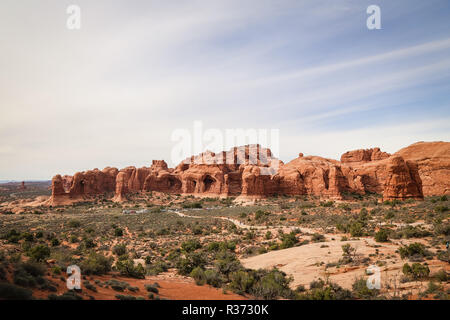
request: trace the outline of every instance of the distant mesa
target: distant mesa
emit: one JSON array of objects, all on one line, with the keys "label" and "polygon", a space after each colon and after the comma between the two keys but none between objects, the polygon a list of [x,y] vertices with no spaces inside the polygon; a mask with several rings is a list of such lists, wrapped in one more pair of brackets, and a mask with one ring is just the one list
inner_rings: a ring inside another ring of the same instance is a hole
[{"label": "distant mesa", "polygon": [[305,156],[299,152],[299,157],[285,164],[273,156],[271,151],[258,145],[250,145],[235,147],[225,152],[215,153],[208,151],[186,159],[174,168],[169,168],[164,160],[153,160],[150,167],[135,168],[131,166],[120,170],[108,167],[102,170],[96,169],[65,176],[57,175],[52,179],[52,194],[48,205],[62,205],[80,201],[87,201],[99,195],[109,195],[113,201],[120,202],[127,201],[129,194],[154,191],[176,194],[187,194],[201,196],[235,196],[261,198],[276,195],[309,195],[327,199],[344,199],[347,194],[365,194],[372,193],[381,194],[385,200],[400,199],[423,199],[424,196],[450,194],[450,142],[418,142],[391,155],[376,148],[350,151],[343,154],[340,161],[314,156]]}]

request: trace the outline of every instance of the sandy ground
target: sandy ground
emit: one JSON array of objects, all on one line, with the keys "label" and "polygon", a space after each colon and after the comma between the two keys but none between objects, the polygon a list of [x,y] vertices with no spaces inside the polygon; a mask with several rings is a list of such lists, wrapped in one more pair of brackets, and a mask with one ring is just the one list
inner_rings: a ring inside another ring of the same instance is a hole
[{"label": "sandy ground", "polygon": [[[328,277],[330,281],[338,284],[345,288],[350,289],[355,279],[364,275],[367,268],[363,265],[357,266],[349,266],[333,267],[326,269],[324,264],[336,262],[342,257],[342,245],[348,243],[356,249],[357,254],[362,254],[365,258],[370,254],[375,254],[376,249],[378,249],[380,254],[378,257],[374,257],[373,261],[379,260],[386,261],[386,265],[381,267],[381,285],[385,287],[389,284],[392,288],[396,279],[397,283],[402,273],[402,265],[408,261],[402,261],[394,251],[398,248],[399,242],[378,244],[371,238],[361,238],[357,240],[345,241],[331,240],[327,237],[329,241],[325,242],[314,243],[282,250],[272,251],[264,254],[243,259],[241,261],[244,266],[251,269],[268,268],[276,267],[289,275],[293,275],[293,281],[290,285],[294,288],[301,284],[308,288],[311,281],[320,278],[324,279]],[[449,272],[450,268],[447,264],[437,260],[427,261],[432,273],[444,268]],[[403,284],[397,284],[404,290],[417,290],[419,286],[426,285],[416,282],[410,282]],[[404,244],[417,241],[408,241],[402,240]],[[341,237],[333,235],[337,240]],[[375,249],[374,245],[380,246]]]},{"label": "sandy ground", "polygon": [[[172,300],[234,300],[246,300],[248,298],[229,292],[224,292],[220,289],[215,288],[208,285],[199,286],[190,278],[184,277],[169,273],[164,273],[160,275],[151,277],[147,276],[146,279],[135,279],[118,276],[114,277],[110,275],[102,276],[98,276],[88,277],[89,282],[97,287],[97,293],[87,289],[82,286],[82,292],[78,294],[85,299],[90,299],[89,295],[98,300],[117,300],[115,296],[119,294],[125,295],[140,296],[148,300],[148,293],[145,288],[145,284],[153,284],[156,282],[160,285],[158,297]],[[94,280],[98,280],[105,282],[112,279],[124,282],[126,282],[131,286],[140,288],[137,292],[131,292],[127,290],[124,292],[119,292],[109,288],[105,288],[95,285]],[[65,283],[58,279],[50,279],[58,285],[58,289],[57,294],[61,294],[67,291]],[[51,292],[46,291],[34,290],[33,295],[38,298],[46,299]]]}]

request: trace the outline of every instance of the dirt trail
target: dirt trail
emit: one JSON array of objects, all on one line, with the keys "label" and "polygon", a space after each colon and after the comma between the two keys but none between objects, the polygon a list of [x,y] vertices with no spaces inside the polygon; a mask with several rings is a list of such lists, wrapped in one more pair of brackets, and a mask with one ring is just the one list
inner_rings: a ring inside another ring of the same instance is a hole
[{"label": "dirt trail", "polygon": [[209,218],[220,219],[228,221],[234,224],[238,228],[250,230],[250,229],[257,230],[272,230],[277,229],[275,230],[282,229],[284,231],[288,230],[288,232],[295,229],[299,230],[304,233],[313,233],[317,231],[310,228],[287,226],[257,226],[247,225],[239,221],[239,220],[226,217],[218,216],[199,216],[187,215],[181,212],[169,210],[168,212],[174,213],[181,217],[193,218],[196,219]]}]

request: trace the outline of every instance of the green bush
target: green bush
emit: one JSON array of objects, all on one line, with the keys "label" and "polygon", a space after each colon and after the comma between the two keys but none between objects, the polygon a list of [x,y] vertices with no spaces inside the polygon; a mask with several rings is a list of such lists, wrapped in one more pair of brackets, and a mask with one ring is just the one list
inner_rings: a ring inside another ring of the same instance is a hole
[{"label": "green bush", "polygon": [[266,270],[263,275],[256,281],[250,291],[251,294],[258,298],[261,298],[265,300],[272,300],[281,297],[289,299],[293,297],[294,293],[289,287],[289,283],[293,280],[291,277],[286,277],[285,273],[276,269],[274,269],[268,272]]},{"label": "green bush", "polygon": [[68,291],[62,294],[63,295],[50,294],[48,297],[49,300],[83,300],[81,296],[77,294],[73,291]]},{"label": "green bush", "polygon": [[8,283],[0,283],[0,300],[30,300],[33,298],[31,290],[24,288]]},{"label": "green bush", "polygon": [[294,246],[298,241],[294,232],[292,232],[288,234],[282,234],[281,237],[282,242],[280,247],[283,249],[290,248]]},{"label": "green bush", "polygon": [[403,265],[402,271],[404,275],[411,278],[416,280],[419,279],[424,278],[429,276],[430,270],[428,266],[420,264],[421,263],[413,263],[411,266],[407,263]]},{"label": "green bush", "polygon": [[268,216],[271,213],[267,212],[266,212],[262,210],[257,210],[255,213],[255,219],[257,220],[261,220]]},{"label": "green bush", "polygon": [[106,257],[99,253],[91,252],[86,259],[81,262],[80,266],[82,273],[88,275],[92,274],[97,275],[102,275],[108,273],[111,269],[112,262],[111,259]]},{"label": "green bush", "polygon": [[378,242],[387,242],[388,240],[388,231],[385,229],[380,229],[375,235],[375,240]]},{"label": "green bush", "polygon": [[205,273],[203,269],[199,267],[195,267],[190,274],[190,276],[194,279],[196,284],[199,285],[204,285],[206,282],[206,277]]},{"label": "green bush", "polygon": [[126,254],[127,252],[126,245],[124,244],[121,244],[114,246],[112,252],[116,255],[118,256],[122,256]]},{"label": "green bush", "polygon": [[200,253],[192,252],[194,253],[191,253],[187,254],[185,258],[181,258],[177,261],[176,266],[176,267],[181,275],[189,275],[196,267],[200,267],[203,268],[206,264],[206,260],[204,256]]},{"label": "green bush", "polygon": [[44,245],[37,245],[29,250],[29,256],[35,261],[39,262],[43,261],[50,256],[50,249],[48,246]]},{"label": "green bush", "polygon": [[356,223],[351,224],[349,230],[350,233],[352,237],[360,237],[364,235],[363,228],[362,224],[358,222],[354,222]]},{"label": "green bush", "polygon": [[114,235],[117,237],[122,237],[123,235],[123,230],[120,228],[115,228],[114,231]]},{"label": "green bush", "polygon": [[188,252],[192,252],[196,250],[196,249],[200,249],[202,247],[200,243],[197,239],[192,239],[187,241],[186,241],[181,244],[181,248],[185,251]]},{"label": "green bush", "polygon": [[47,282],[43,276],[44,276],[46,268],[42,265],[34,262],[25,262],[18,265],[14,271],[13,278],[14,284],[19,285],[25,287],[31,287],[31,288],[46,284]]},{"label": "green bush", "polygon": [[419,243],[412,243],[412,244],[405,246],[399,248],[399,253],[402,259],[408,258],[414,256],[424,256],[426,252],[425,247],[423,244]]},{"label": "green bush", "polygon": [[186,209],[202,208],[202,203],[200,202],[195,202],[191,203],[183,204],[182,207]]},{"label": "green bush", "polygon": [[363,278],[359,278],[355,280],[356,281],[352,284],[352,288],[353,294],[356,298],[361,299],[372,299],[378,296],[379,294],[379,290],[374,288],[375,289],[369,289],[367,285],[367,281]]},{"label": "green bush", "polygon": [[120,260],[116,262],[116,268],[120,273],[122,275],[134,278],[140,279],[144,279],[145,277],[146,271],[144,267],[141,264],[135,265],[133,260],[132,260],[126,259],[128,260]]},{"label": "green bush", "polygon": [[447,273],[444,269],[442,269],[440,270],[434,274],[433,273],[433,278],[441,282],[445,282],[449,280],[450,278]]},{"label": "green bush", "polygon": [[435,207],[435,211],[439,213],[443,213],[449,211],[449,208],[447,206],[443,205],[439,205]]},{"label": "green bush", "polygon": [[206,270],[205,273],[206,282],[207,284],[217,288],[221,287],[222,283],[222,279],[217,271],[213,270]]},{"label": "green bush", "polygon": [[302,293],[301,292],[305,291],[304,287],[296,290],[297,292],[301,293],[297,295],[297,299],[302,300],[345,300],[352,299],[352,293],[348,290],[344,289],[338,285],[333,283],[325,283],[321,278],[317,281],[313,281],[310,285],[310,289],[308,292]]},{"label": "green bush", "polygon": [[246,271],[241,270],[241,271],[232,272],[230,275],[230,279],[231,281],[229,285],[229,288],[234,292],[240,294],[248,293],[250,289],[253,285],[255,281],[254,277]]},{"label": "green bush", "polygon": [[317,233],[314,233],[311,239],[311,241],[316,242],[324,242],[325,240],[325,236],[321,234]]},{"label": "green bush", "polygon": [[145,289],[149,292],[157,294],[159,293],[159,290],[157,286],[156,285],[146,284],[145,287]]},{"label": "green bush", "polygon": [[74,228],[79,228],[81,226],[81,222],[78,220],[72,219],[74,220],[70,220],[68,223],[69,227]]}]

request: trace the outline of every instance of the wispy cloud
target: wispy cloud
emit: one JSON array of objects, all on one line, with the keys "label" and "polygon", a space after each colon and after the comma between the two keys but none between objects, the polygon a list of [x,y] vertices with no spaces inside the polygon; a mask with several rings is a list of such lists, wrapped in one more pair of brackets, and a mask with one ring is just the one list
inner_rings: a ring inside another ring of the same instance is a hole
[{"label": "wispy cloud", "polygon": [[345,150],[376,145],[391,152],[417,140],[449,140],[450,98],[448,94],[450,75],[450,26],[447,21],[450,11],[446,0],[420,1],[378,1],[382,9],[383,30],[369,32],[365,26],[366,8],[372,1],[350,0],[342,3],[332,0],[312,1],[138,1],[77,1],[82,10],[82,30],[73,32],[65,28],[67,1],[48,0],[43,2],[3,0],[0,5],[0,35],[3,39],[0,54],[0,179],[50,178],[54,174],[106,166],[147,165],[153,159],[170,159],[172,131],[177,128],[192,128],[193,120],[201,120],[210,128],[280,128],[280,154],[285,162],[301,151],[336,158]]}]

